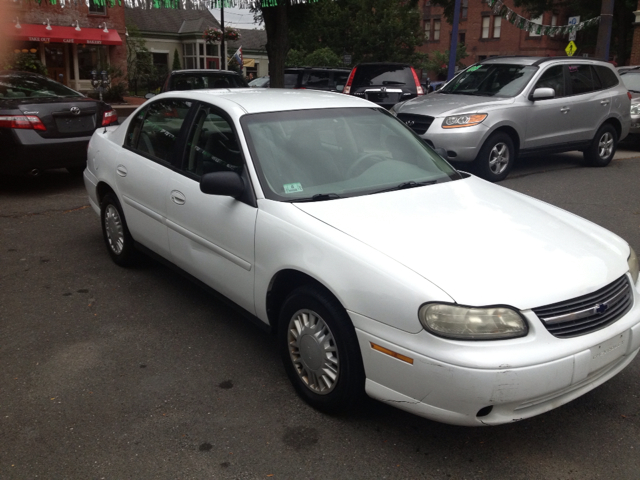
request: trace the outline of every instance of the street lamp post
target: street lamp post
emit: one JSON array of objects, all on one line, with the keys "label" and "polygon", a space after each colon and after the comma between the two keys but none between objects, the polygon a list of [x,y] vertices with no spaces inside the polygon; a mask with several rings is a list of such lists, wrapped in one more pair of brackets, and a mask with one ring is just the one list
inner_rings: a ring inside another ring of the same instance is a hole
[{"label": "street lamp post", "polygon": [[448,68],[447,81],[452,79],[455,73],[457,54],[458,32],[460,12],[460,0],[455,0],[454,13],[450,46],[450,51]]}]

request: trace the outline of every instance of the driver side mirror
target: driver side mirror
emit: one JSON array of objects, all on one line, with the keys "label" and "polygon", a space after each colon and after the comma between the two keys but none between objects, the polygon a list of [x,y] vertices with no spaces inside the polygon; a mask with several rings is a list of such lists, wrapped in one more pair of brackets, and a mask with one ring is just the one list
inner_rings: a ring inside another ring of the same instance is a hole
[{"label": "driver side mirror", "polygon": [[203,175],[200,181],[200,189],[203,193],[213,195],[229,196],[237,199],[242,196],[245,190],[244,182],[238,173],[229,171],[221,171],[217,172],[212,172]]},{"label": "driver side mirror", "polygon": [[544,87],[542,88],[536,88],[530,96],[529,99],[533,101],[540,100],[550,99],[555,98],[556,94],[553,88]]}]

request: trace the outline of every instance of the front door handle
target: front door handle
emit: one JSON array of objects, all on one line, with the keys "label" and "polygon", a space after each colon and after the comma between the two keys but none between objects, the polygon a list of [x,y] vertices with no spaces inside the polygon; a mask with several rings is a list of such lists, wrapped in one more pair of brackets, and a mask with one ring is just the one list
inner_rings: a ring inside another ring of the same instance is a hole
[{"label": "front door handle", "polygon": [[122,177],[126,177],[126,176],[128,172],[125,166],[121,165],[118,165],[116,169],[117,174]]},{"label": "front door handle", "polygon": [[173,190],[170,195],[173,202],[179,205],[184,205],[186,202],[186,198],[182,192],[175,190]]},{"label": "front door handle", "polygon": [[601,105],[606,106],[611,102],[608,100],[603,100],[599,103],[601,103]]},{"label": "front door handle", "polygon": [[559,110],[564,114],[569,113],[570,109],[569,107],[563,107]]}]

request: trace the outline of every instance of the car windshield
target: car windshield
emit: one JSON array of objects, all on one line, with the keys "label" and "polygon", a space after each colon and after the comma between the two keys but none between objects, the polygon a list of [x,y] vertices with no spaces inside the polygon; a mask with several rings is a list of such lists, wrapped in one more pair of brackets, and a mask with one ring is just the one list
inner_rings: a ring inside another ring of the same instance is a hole
[{"label": "car windshield", "polygon": [[249,86],[252,87],[265,87],[269,82],[270,77],[267,76],[263,77],[257,78],[249,82]]},{"label": "car windshield", "polygon": [[483,64],[471,66],[460,74],[438,91],[445,94],[454,94],[503,97],[514,97],[520,93],[535,73],[538,68],[533,66],[502,64]]},{"label": "car windshield", "polygon": [[268,198],[283,201],[329,200],[335,198],[363,195],[448,181],[461,178],[457,172],[401,122],[384,110],[376,108],[340,108],[278,112],[247,115],[241,121],[265,194]]},{"label": "car windshield", "polygon": [[185,74],[175,75],[172,81],[172,90],[176,90],[180,91],[213,88],[240,88],[247,87],[245,80],[238,75],[219,73],[194,73],[192,74]]},{"label": "car windshield", "polygon": [[400,65],[361,65],[356,68],[352,84],[354,88],[370,86],[397,85],[410,85],[414,84],[413,75],[410,68]]},{"label": "car windshield", "polygon": [[622,80],[626,88],[631,92],[640,93],[640,72],[632,72],[623,72],[621,75]]},{"label": "car windshield", "polygon": [[29,74],[17,73],[9,73],[0,75],[0,98],[53,97],[83,97],[82,94],[63,85],[53,80],[47,78]]}]

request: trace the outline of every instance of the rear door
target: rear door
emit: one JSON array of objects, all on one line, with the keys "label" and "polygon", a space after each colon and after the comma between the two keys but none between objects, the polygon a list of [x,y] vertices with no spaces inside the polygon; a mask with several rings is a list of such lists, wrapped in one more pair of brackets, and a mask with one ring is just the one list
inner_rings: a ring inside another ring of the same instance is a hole
[{"label": "rear door", "polygon": [[611,108],[612,90],[603,88],[602,82],[591,65],[581,64],[575,64],[567,65],[570,93],[574,101],[572,105],[572,122],[576,131],[577,139],[584,141],[592,141],[600,125],[608,118]]}]

